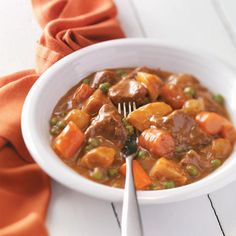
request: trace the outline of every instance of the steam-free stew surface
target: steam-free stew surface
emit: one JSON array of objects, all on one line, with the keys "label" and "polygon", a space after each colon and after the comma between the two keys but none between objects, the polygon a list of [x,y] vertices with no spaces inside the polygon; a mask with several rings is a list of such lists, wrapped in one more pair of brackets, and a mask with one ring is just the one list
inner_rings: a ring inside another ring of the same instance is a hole
[{"label": "steam-free stew surface", "polygon": [[[124,155],[128,152],[136,152],[136,157],[133,163],[133,168],[136,188],[146,190],[156,190],[176,187],[194,182],[204,177],[222,165],[232,151],[236,136],[235,130],[229,119],[224,103],[224,99],[222,95],[212,93],[199,82],[194,76],[186,74],[175,74],[157,69],[142,68],[128,68],[110,69],[93,73],[84,79],[70,90],[65,96],[60,99],[53,112],[50,122],[50,132],[52,136],[51,145],[60,158],[69,166],[81,175],[94,181],[114,187],[124,187],[126,169]],[[135,103],[138,108],[125,118],[118,113],[117,105],[124,103]]]}]

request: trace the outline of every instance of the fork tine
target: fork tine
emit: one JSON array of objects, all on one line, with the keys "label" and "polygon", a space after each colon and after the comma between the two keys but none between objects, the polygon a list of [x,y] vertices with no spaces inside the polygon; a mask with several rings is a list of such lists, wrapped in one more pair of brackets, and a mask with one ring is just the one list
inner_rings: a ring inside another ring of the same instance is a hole
[{"label": "fork tine", "polygon": [[131,103],[130,101],[128,104],[128,114],[132,112],[132,108]]},{"label": "fork tine", "polygon": [[118,113],[122,115],[126,118],[128,114],[135,110],[136,110],[136,103],[134,102],[130,102],[126,103],[125,102],[121,103],[118,103],[117,110],[118,108]]},{"label": "fork tine", "polygon": [[123,106],[123,112],[125,118],[127,115],[126,109],[126,105],[124,101]]},{"label": "fork tine", "polygon": [[118,113],[121,114],[122,114],[121,105],[122,104],[118,103]]}]

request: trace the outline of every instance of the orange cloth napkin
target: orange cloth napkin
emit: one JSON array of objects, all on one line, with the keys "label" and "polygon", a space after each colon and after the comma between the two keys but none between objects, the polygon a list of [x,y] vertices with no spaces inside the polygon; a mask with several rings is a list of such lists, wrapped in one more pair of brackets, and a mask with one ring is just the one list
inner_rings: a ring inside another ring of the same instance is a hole
[{"label": "orange cloth napkin", "polygon": [[39,236],[43,236],[48,235],[44,222],[50,195],[50,183],[49,179],[37,165],[35,164],[27,150],[23,141],[20,127],[21,111],[25,97],[33,84],[41,73],[58,60],[74,51],[92,44],[107,40],[125,37],[116,18],[116,8],[112,0],[32,0],[34,11],[41,27],[44,28],[43,33],[38,43],[36,53],[36,59],[37,65],[35,70],[27,70],[19,72],[0,78],[0,186],[0,236],[26,236],[30,235]]}]

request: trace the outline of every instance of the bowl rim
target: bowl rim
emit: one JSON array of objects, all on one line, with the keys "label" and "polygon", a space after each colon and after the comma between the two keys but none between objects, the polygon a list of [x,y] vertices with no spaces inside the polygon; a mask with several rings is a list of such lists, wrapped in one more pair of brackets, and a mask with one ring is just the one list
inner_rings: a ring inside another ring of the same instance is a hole
[{"label": "bowl rim", "polygon": [[[38,90],[42,89],[49,80],[51,75],[60,68],[69,63],[89,53],[104,49],[111,47],[128,45],[145,46],[161,47],[170,50],[181,52],[185,54],[191,55],[199,59],[203,58],[211,61],[226,69],[234,76],[235,72],[232,67],[221,60],[203,51],[180,47],[175,45],[167,44],[154,39],[134,38],[129,39],[117,39],[95,44],[71,53],[57,62],[41,75],[31,88],[25,100],[22,111],[21,122],[21,127],[24,140],[27,147],[32,157],[45,172],[51,177],[71,189],[100,199],[112,201],[121,201],[123,198],[123,190],[96,183],[81,176],[70,169],[70,171],[66,172],[65,179],[61,177],[61,172],[64,168],[70,168],[65,166],[59,168],[59,166],[52,171],[52,168],[55,163],[47,162],[41,157],[39,149],[32,140],[35,134],[33,134],[32,130],[28,127],[31,122],[30,111],[33,107],[37,98]],[[173,202],[183,200],[201,195],[206,194],[224,186],[236,179],[236,172],[235,174],[232,167],[228,172],[224,172],[217,175],[213,178],[209,175],[200,180],[188,185],[183,186],[172,189],[157,191],[150,190],[140,191],[137,194],[139,202],[143,204],[147,204]]]}]

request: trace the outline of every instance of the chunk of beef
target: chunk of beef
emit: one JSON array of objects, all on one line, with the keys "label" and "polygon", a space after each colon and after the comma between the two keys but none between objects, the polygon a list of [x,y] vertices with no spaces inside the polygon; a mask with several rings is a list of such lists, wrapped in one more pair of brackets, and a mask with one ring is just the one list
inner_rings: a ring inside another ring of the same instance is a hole
[{"label": "chunk of beef", "polygon": [[209,161],[203,156],[199,155],[196,151],[192,150],[191,150],[187,152],[182,160],[181,160],[180,164],[183,166],[190,164],[194,165],[199,168],[197,169],[204,170],[211,168],[211,165]]},{"label": "chunk of beef", "polygon": [[126,102],[135,102],[138,104],[136,105],[141,105],[145,103],[145,98],[147,98],[148,94],[147,89],[139,82],[134,79],[125,78],[113,86],[109,89],[108,95],[112,101],[112,102],[116,104]]},{"label": "chunk of beef", "polygon": [[224,107],[222,106],[214,100],[211,93],[205,88],[204,87],[200,87],[197,93],[199,98],[200,96],[203,99],[204,105],[206,111],[215,112],[221,115],[222,115],[227,118],[228,116],[228,115]]},{"label": "chunk of beef", "polygon": [[120,79],[117,75],[116,77],[116,73],[112,71],[107,70],[103,70],[105,71],[101,71],[96,73],[95,74],[91,82],[91,87],[94,88],[98,88],[101,83],[109,82],[112,85],[116,83],[118,83],[116,82]]},{"label": "chunk of beef", "polygon": [[127,136],[127,132],[121,121],[121,117],[118,112],[116,108],[112,105],[104,104],[99,111],[98,115],[94,118],[90,125],[87,129],[85,133],[86,137],[92,137],[101,136],[109,140],[119,147],[122,148],[126,140]]},{"label": "chunk of beef", "polygon": [[176,145],[181,147],[185,150],[188,150],[190,145],[191,146],[196,147],[196,146],[209,144],[212,140],[212,137],[210,136],[200,129],[194,118],[189,114],[181,110],[176,110],[167,116],[162,118],[163,119],[158,122],[158,126],[163,127],[164,127],[170,131],[176,142]]},{"label": "chunk of beef", "polygon": [[187,74],[180,74],[176,75],[173,75],[168,78],[168,84],[176,85],[177,86],[182,90],[186,87],[192,87],[196,92],[195,98],[202,98],[204,103],[205,110],[215,112],[227,117],[227,114],[223,106],[222,106],[215,101],[214,100],[212,96],[212,92],[211,94],[208,89],[201,85],[197,79],[191,75]]},{"label": "chunk of beef", "polygon": [[173,74],[167,71],[163,71],[158,68],[155,69],[143,66],[140,67],[139,67],[135,69],[130,73],[127,76],[128,78],[133,79],[135,78],[138,72],[143,72],[153,74],[159,77],[164,80],[165,80],[171,76]]}]

